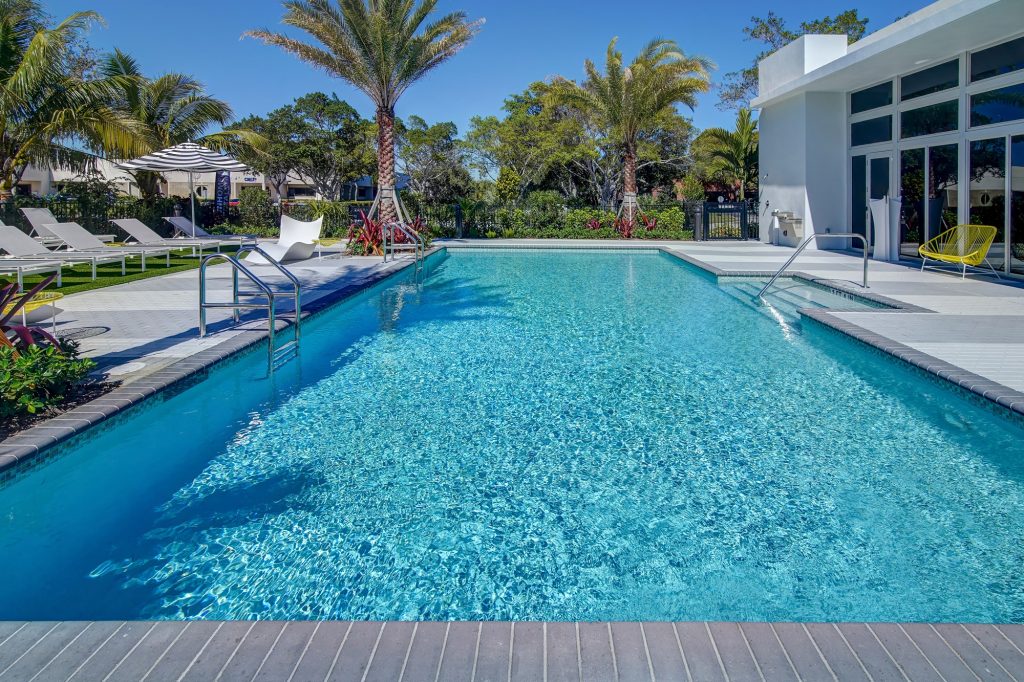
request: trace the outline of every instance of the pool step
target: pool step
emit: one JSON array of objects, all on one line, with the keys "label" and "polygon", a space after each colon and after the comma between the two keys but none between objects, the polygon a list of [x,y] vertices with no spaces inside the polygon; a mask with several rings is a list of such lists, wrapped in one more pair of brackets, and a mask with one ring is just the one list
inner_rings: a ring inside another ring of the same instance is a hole
[{"label": "pool step", "polygon": [[735,299],[767,316],[794,326],[799,326],[801,316],[798,311],[803,308],[822,308],[837,307],[846,300],[821,288],[797,282],[791,279],[781,279],[767,292],[762,300],[756,297],[764,282],[758,278],[748,280],[727,280],[720,285],[723,290]]}]

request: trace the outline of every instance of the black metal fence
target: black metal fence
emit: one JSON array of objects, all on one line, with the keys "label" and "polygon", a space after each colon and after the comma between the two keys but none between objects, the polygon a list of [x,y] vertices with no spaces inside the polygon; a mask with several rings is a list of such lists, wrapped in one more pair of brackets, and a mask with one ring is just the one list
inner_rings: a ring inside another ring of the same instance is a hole
[{"label": "black metal fence", "polygon": [[757,202],[704,202],[701,208],[700,228],[694,236],[699,240],[743,240],[759,238],[758,206]]}]

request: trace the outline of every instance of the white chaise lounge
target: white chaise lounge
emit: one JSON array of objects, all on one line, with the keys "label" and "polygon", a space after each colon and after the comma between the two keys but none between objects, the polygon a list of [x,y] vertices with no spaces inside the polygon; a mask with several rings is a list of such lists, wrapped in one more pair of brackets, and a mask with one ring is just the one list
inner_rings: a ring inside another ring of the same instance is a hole
[{"label": "white chaise lounge", "polygon": [[170,267],[170,254],[172,249],[165,247],[133,246],[113,247],[106,246],[95,236],[76,223],[71,222],[67,223],[49,224],[45,227],[62,240],[69,250],[91,253],[119,253],[141,256],[141,270],[146,271],[146,257],[166,255],[166,265]]},{"label": "white chaise lounge", "polygon": [[132,241],[142,246],[164,246],[175,249],[188,248],[198,249],[200,256],[205,248],[213,248],[219,252],[221,246],[226,245],[224,241],[216,239],[176,237],[170,239],[164,238],[139,220],[134,218],[112,219],[112,223],[126,232]]},{"label": "white chaise lounge", "polygon": [[237,240],[240,247],[249,244],[256,244],[258,238],[253,235],[242,235],[232,234],[214,235],[194,224],[186,216],[172,216],[163,218],[171,224],[175,231],[175,238],[180,237],[204,240],[217,240],[227,243],[233,243]]},{"label": "white chaise lounge", "polygon": [[[32,227],[31,235],[45,243],[60,245],[60,241],[58,237],[50,232],[46,226],[50,224],[55,224],[60,222],[48,208],[22,208],[21,210]],[[111,242],[115,239],[113,234],[94,235],[103,242]]]},{"label": "white chaise lounge", "polygon": [[[280,237],[276,243],[260,245],[260,248],[277,261],[282,263],[311,258],[314,252],[321,233],[323,216],[311,222],[302,222],[285,215],[281,219]],[[257,264],[266,264],[266,260],[257,253],[250,253],[245,260]]]},{"label": "white chaise lounge", "polygon": [[105,248],[103,252],[77,251],[52,251],[46,248],[43,244],[29,236],[18,228],[0,223],[0,250],[15,258],[39,261],[60,261],[73,264],[78,263],[90,263],[92,268],[92,280],[97,279],[97,264],[120,262],[121,266],[121,275],[125,274],[125,264],[126,254],[117,252],[109,248]]}]

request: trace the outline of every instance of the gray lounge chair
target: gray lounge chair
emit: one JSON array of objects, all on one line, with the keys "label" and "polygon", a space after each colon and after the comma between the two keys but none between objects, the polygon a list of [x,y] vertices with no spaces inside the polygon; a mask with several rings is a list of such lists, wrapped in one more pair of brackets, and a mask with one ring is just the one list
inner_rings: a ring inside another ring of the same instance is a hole
[{"label": "gray lounge chair", "polygon": [[121,253],[140,256],[142,272],[146,269],[146,256],[166,256],[166,265],[170,267],[170,254],[172,249],[165,247],[129,246],[117,247],[110,247],[105,245],[95,236],[76,223],[70,222],[69,223],[47,224],[46,228],[61,239],[71,250],[90,253],[105,252]]},{"label": "gray lounge chair", "polygon": [[62,286],[61,269],[64,264],[57,261],[40,261],[6,258],[0,258],[0,276],[8,276],[15,275],[19,292],[23,290],[23,280],[25,275],[53,272],[57,272],[57,287]]},{"label": "gray lounge chair", "polygon": [[258,243],[258,237],[254,235],[240,235],[234,234],[214,235],[194,224],[187,217],[181,216],[163,217],[174,229],[177,236],[206,240],[213,239],[233,243],[236,239],[240,247],[249,244],[254,245]]},{"label": "gray lounge chair", "polygon": [[[60,222],[48,208],[22,208],[21,210],[32,227],[31,235],[38,239],[44,243],[48,244],[60,245],[59,238],[48,230],[46,226]],[[115,239],[113,234],[104,234],[95,236],[103,242],[111,242]]]},{"label": "gray lounge chair", "polygon": [[123,230],[138,244],[144,246],[164,246],[177,249],[190,247],[194,249],[198,248],[200,256],[205,248],[213,248],[219,252],[221,246],[225,245],[224,241],[217,239],[191,238],[177,237],[170,239],[164,238],[139,220],[132,218],[125,219],[114,219],[110,221]]},{"label": "gray lounge chair", "polygon": [[12,256],[20,259],[41,261],[61,261],[67,263],[90,263],[92,268],[92,280],[97,279],[97,264],[116,262],[121,262],[121,275],[125,274],[125,264],[126,254],[114,252],[107,247],[103,253],[93,253],[86,251],[51,251],[42,244],[15,227],[0,224],[0,250]]}]

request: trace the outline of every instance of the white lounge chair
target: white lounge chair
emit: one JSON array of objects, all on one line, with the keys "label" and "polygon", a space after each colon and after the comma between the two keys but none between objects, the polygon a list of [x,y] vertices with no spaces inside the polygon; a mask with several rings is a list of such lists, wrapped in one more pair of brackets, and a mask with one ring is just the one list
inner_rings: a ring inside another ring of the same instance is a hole
[{"label": "white lounge chair", "polygon": [[172,249],[165,247],[134,246],[112,247],[107,246],[96,237],[76,223],[70,222],[69,223],[47,224],[46,228],[61,239],[71,250],[90,253],[117,252],[140,256],[142,272],[146,270],[146,257],[166,255],[166,266],[170,267],[170,254]]},{"label": "white lounge chair", "polygon": [[134,218],[114,219],[110,221],[126,232],[133,241],[142,246],[164,246],[175,249],[192,247],[194,249],[198,248],[200,256],[205,248],[215,248],[218,253],[221,246],[225,244],[222,240],[216,239],[191,238],[177,237],[170,239],[164,238],[139,220]]},{"label": "white lounge chair", "polygon": [[57,287],[62,286],[61,269],[64,264],[57,261],[38,261],[8,258],[0,258],[0,276],[8,276],[15,275],[19,292],[23,290],[23,280],[25,275],[53,272],[57,272]]},{"label": "white lounge chair", "polygon": [[[31,234],[44,243],[60,245],[59,238],[50,232],[46,226],[50,224],[55,224],[60,222],[48,208],[22,208],[21,210],[30,224],[32,228]],[[111,242],[115,239],[113,234],[94,235],[103,242]]]},{"label": "white lounge chair", "polygon": [[244,235],[232,234],[214,235],[194,224],[186,216],[172,216],[163,218],[171,224],[175,231],[175,237],[193,238],[204,240],[219,240],[223,242],[233,242],[237,240],[240,247],[249,244],[257,244],[258,240],[257,236],[253,235]]},{"label": "white lounge chair", "polygon": [[126,254],[114,252],[107,247],[103,253],[95,253],[84,251],[51,251],[42,244],[17,228],[0,224],[0,249],[13,257],[27,260],[46,261],[60,261],[68,263],[90,263],[92,267],[92,280],[97,279],[97,264],[116,262],[121,262],[121,275],[125,274],[125,264]]},{"label": "white lounge chair", "polygon": [[[277,261],[282,263],[311,258],[317,246],[321,232],[323,216],[311,222],[301,222],[283,214],[281,221],[280,237],[276,243],[263,245],[260,248]],[[250,253],[245,260],[256,264],[267,264],[266,260],[257,253]]]}]

